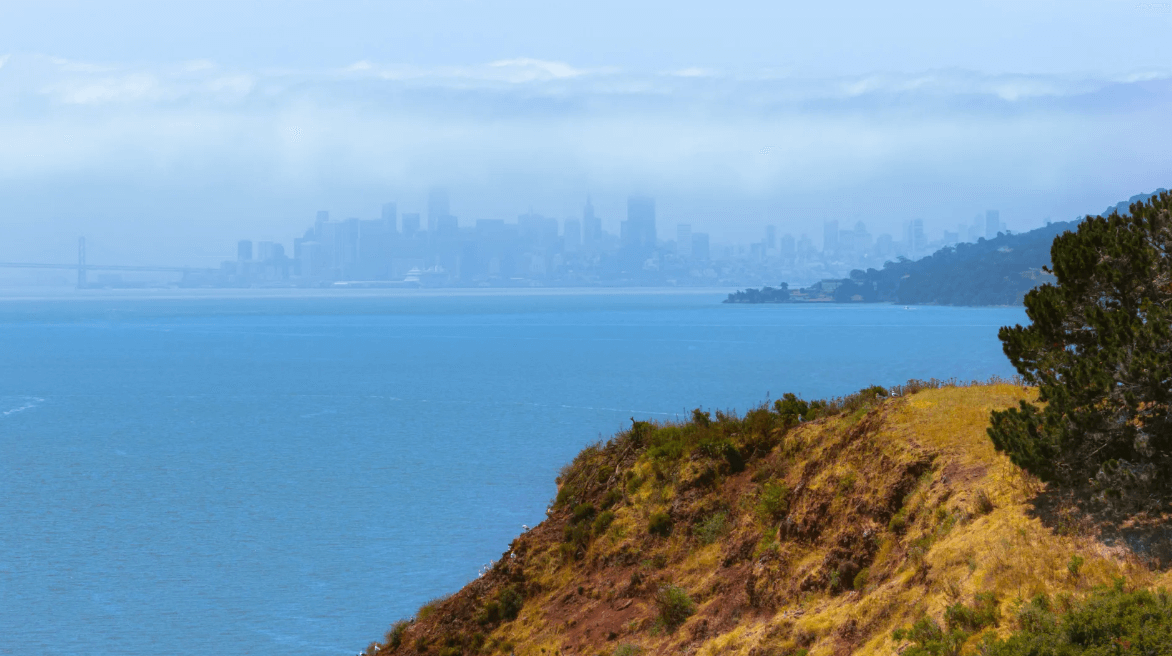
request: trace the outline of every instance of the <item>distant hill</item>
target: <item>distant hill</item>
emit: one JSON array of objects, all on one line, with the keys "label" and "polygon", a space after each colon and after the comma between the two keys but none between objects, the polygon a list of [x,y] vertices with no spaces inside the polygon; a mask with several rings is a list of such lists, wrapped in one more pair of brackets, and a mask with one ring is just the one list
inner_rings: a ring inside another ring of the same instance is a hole
[{"label": "distant hill", "polygon": [[[882,269],[854,270],[848,278],[841,281],[825,281],[795,294],[784,287],[780,289],[768,288],[731,293],[727,303],[769,303],[832,299],[837,302],[892,302],[902,304],[927,304],[977,306],[1021,304],[1026,293],[1034,287],[1053,278],[1041,270],[1050,264],[1050,246],[1057,235],[1076,228],[1079,221],[1052,223],[1044,227],[1020,234],[999,234],[996,238],[944,248],[927,257],[913,261],[905,259],[886,263]],[[1127,214],[1130,204],[1144,201],[1166,189],[1161,188],[1149,194],[1137,195],[1105,210],[1104,215],[1116,212]]]}]

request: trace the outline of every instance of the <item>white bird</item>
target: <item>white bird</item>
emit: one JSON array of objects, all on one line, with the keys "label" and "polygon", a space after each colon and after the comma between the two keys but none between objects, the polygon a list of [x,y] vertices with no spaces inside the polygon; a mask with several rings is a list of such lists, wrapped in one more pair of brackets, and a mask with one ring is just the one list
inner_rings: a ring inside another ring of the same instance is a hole
[{"label": "white bird", "polygon": [[522,528],[523,532],[527,532],[531,529],[530,528],[528,525],[522,524]]}]

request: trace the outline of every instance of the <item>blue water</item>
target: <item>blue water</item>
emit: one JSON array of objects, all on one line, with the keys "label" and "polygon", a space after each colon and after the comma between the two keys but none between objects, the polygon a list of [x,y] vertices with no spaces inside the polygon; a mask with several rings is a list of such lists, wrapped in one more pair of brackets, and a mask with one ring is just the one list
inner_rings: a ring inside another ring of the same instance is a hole
[{"label": "blue water", "polygon": [[671,419],[695,407],[744,409],[789,390],[811,399],[919,377],[981,378],[1012,373],[995,337],[998,326],[1025,321],[1023,310],[873,306],[725,306],[719,294],[644,294],[613,295],[398,296],[365,298],[215,298],[0,301],[0,653],[193,654],[353,654],[428,599],[459,588],[502,551],[523,525],[541,521],[559,468],[583,446],[629,424],[629,417]]}]

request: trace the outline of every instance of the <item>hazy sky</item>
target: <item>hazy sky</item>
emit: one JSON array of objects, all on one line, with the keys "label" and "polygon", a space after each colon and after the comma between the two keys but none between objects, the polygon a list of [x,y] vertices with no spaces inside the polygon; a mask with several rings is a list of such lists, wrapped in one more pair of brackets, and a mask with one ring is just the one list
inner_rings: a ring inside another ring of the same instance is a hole
[{"label": "hazy sky", "polygon": [[383,201],[396,200],[401,211],[422,211],[428,185],[446,184],[461,223],[534,211],[559,218],[577,214],[588,192],[610,230],[616,230],[629,192],[657,197],[661,232],[684,221],[721,239],[756,239],[766,223],[820,240],[822,220],[865,221],[873,232],[894,232],[908,218],[924,218],[932,237],[988,208],[998,208],[1011,228],[1022,230],[1090,211],[1157,187],[1172,187],[1172,4],[1127,2],[813,3],[578,2],[67,2],[6,0],[0,11],[0,260],[71,260],[77,235],[88,236],[91,262],[211,264],[232,254],[236,238],[274,239],[289,243],[324,208],[337,217],[374,217]]}]

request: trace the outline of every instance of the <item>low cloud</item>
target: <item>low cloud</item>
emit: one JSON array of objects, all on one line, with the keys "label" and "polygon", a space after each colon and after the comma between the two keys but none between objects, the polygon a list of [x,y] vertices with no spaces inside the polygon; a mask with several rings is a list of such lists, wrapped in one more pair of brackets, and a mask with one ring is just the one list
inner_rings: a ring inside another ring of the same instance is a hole
[{"label": "low cloud", "polygon": [[[787,230],[816,232],[822,218],[867,219],[879,230],[897,230],[899,222],[916,214],[945,225],[989,207],[1001,207],[1008,222],[1066,218],[1153,187],[1172,173],[1164,155],[1172,145],[1161,124],[1172,110],[1172,76],[1161,70],[1107,78],[1031,75],[991,75],[955,70],[829,78],[802,77],[791,72],[717,71],[698,67],[651,73],[517,57],[467,66],[426,67],[361,60],[335,69],[239,71],[206,60],[137,68],[23,55],[0,59],[0,185],[8,196],[4,210],[25,212],[33,235],[49,194],[76,199],[78,210],[114,216],[102,229],[182,222],[223,222],[221,240],[239,236],[225,231],[260,229],[327,205],[358,213],[382,200],[415,198],[431,183],[447,184],[461,219],[512,217],[528,208],[565,218],[589,191],[617,223],[626,193],[656,193],[664,220],[688,219],[718,234],[754,234],[765,221]],[[84,180],[100,180],[109,193],[97,199],[70,191]]]}]

